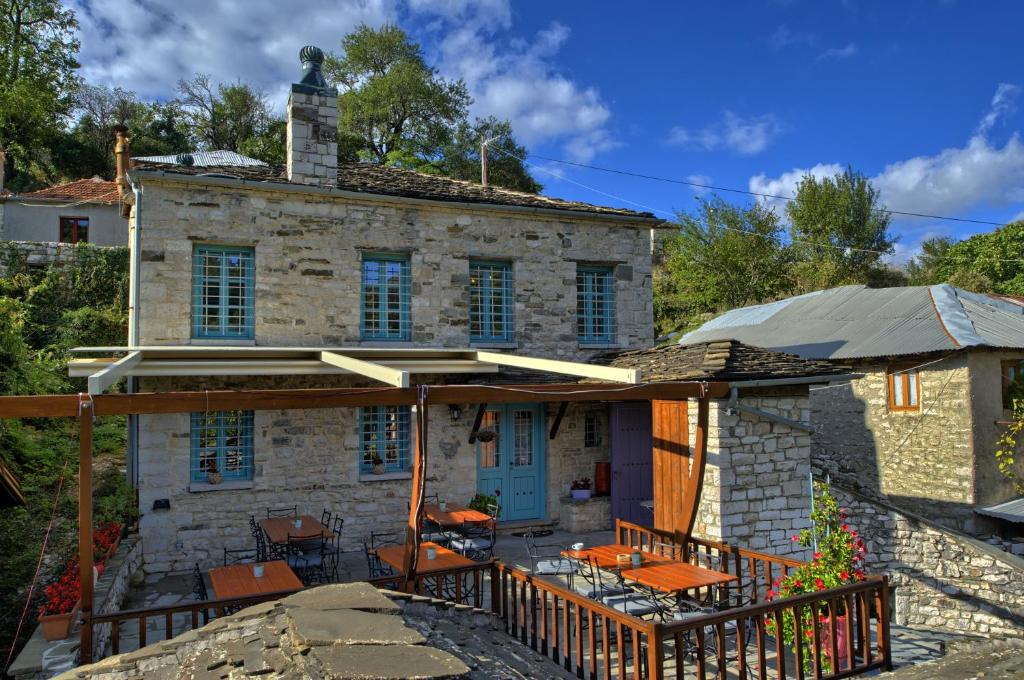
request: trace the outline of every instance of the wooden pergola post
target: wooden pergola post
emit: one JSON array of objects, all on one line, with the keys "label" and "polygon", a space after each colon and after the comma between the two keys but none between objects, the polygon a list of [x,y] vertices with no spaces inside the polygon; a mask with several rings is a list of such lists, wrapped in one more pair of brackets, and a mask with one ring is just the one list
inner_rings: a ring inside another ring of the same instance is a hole
[{"label": "wooden pergola post", "polygon": [[94,586],[93,579],[93,533],[92,436],[94,412],[93,401],[83,396],[79,400],[79,441],[80,453],[79,476],[79,552],[81,615],[80,643],[79,656],[81,664],[91,663],[93,654],[93,634],[92,623]]},{"label": "wooden pergola post", "polygon": [[415,420],[414,434],[415,438],[412,478],[412,486],[409,505],[409,516],[406,530],[405,547],[403,558],[404,590],[412,593],[415,588],[415,582],[420,543],[420,527],[423,519],[428,440],[428,402],[429,386],[422,385],[417,388],[416,404],[414,408]]}]

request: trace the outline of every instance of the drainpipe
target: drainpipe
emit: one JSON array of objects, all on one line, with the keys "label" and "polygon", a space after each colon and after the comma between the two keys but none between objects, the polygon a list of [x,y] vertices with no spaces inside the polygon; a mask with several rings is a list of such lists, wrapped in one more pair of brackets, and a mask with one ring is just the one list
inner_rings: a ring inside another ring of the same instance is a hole
[{"label": "drainpipe", "polygon": [[[130,226],[129,239],[130,258],[129,265],[129,311],[128,346],[133,349],[139,345],[139,323],[137,306],[140,295],[139,266],[141,251],[141,238],[140,229],[142,217],[142,183],[135,183],[126,172],[124,178],[131,189],[134,199],[134,218]],[[128,421],[126,467],[126,474],[129,482],[134,488],[138,488],[139,415],[129,414]],[[127,378],[127,392],[131,394],[137,391],[137,380],[133,375]]]},{"label": "drainpipe", "polygon": [[795,429],[798,429],[810,433],[815,432],[815,428],[810,424],[784,417],[777,414],[743,404],[738,402],[738,387],[731,387],[729,400],[726,406],[726,411],[731,415],[738,411],[758,416],[765,419],[787,425]]}]

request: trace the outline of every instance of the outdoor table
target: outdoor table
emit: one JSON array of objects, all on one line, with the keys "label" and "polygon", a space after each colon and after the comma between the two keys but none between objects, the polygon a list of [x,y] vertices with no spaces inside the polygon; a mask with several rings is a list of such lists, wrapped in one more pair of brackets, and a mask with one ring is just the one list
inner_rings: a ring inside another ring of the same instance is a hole
[{"label": "outdoor table", "polygon": [[301,515],[302,527],[294,527],[295,517],[281,517],[263,518],[258,521],[271,543],[278,544],[283,544],[288,542],[290,536],[292,541],[305,541],[323,537],[329,540],[334,537],[334,533],[322,524],[319,519],[308,515]]},{"label": "outdoor table", "polygon": [[677,595],[683,592],[712,586],[737,580],[736,576],[727,573],[704,568],[664,556],[641,551],[643,561],[640,567],[633,567],[629,564],[619,564],[617,558],[619,554],[630,554],[635,550],[630,546],[618,544],[589,547],[579,551],[568,550],[562,551],[563,555],[581,560],[590,557],[597,567],[603,569],[618,569],[622,579],[636,583],[664,592]]},{"label": "outdoor table", "polygon": [[284,560],[263,562],[264,568],[264,575],[258,578],[253,575],[254,563],[243,563],[209,569],[209,575],[214,596],[218,599],[242,597],[260,594],[303,589],[303,584]]},{"label": "outdoor table", "polygon": [[446,503],[446,511],[442,512],[438,504],[424,504],[424,510],[425,516],[432,521],[444,527],[459,527],[465,522],[485,522],[492,519],[488,514],[453,503]]},{"label": "outdoor table", "polygon": [[[477,563],[451,550],[430,542],[420,543],[416,572],[421,575],[475,565]],[[391,545],[375,549],[378,558],[383,562],[394,568],[399,575],[403,573],[405,545]],[[428,560],[426,552],[427,547],[432,547],[436,549],[436,556],[434,560]]]}]

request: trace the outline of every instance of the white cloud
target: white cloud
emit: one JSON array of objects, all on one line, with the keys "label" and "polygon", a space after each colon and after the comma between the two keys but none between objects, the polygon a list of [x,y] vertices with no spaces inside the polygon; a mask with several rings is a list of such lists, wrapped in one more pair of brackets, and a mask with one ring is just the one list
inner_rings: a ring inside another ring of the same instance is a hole
[{"label": "white cloud", "polygon": [[1005,117],[1013,113],[1016,109],[1016,100],[1021,91],[1020,86],[1008,83],[999,83],[990,105],[990,110],[979,123],[976,134],[985,135],[992,129],[1000,117]]},{"label": "white cloud", "polygon": [[702,196],[711,191],[707,186],[712,184],[712,180],[711,176],[699,174],[692,174],[685,177],[685,181],[695,184],[704,186],[691,186],[690,189],[696,196]]},{"label": "white cloud", "polygon": [[834,48],[830,48],[821,53],[817,58],[818,60],[835,59],[846,59],[855,56],[858,52],[858,46],[854,43],[850,43],[842,47]]},{"label": "white cloud", "polygon": [[763,151],[782,130],[782,126],[773,115],[754,116],[745,118],[725,110],[722,121],[695,130],[677,125],[670,130],[668,140],[669,144],[699,148],[705,150],[730,149],[742,155],[752,155]]},{"label": "white cloud", "polygon": [[810,168],[796,168],[775,178],[770,178],[764,173],[755,176],[750,179],[748,185],[750,191],[755,193],[768,195],[758,199],[773,208],[778,215],[785,216],[785,206],[788,202],[783,198],[772,198],[776,197],[790,197],[794,195],[797,186],[804,176],[809,175],[819,179],[824,177],[831,176],[843,171],[842,166],[835,164],[818,164]]},{"label": "white cloud", "polygon": [[768,40],[775,49],[779,50],[794,45],[812,45],[816,42],[816,38],[813,34],[807,33],[794,33],[787,24],[782,24],[769,36]]},{"label": "white cloud", "polygon": [[244,2],[211,2],[207,0],[149,0],[145,2],[125,2],[121,0],[69,0],[81,26],[80,73],[88,82],[131,89],[144,98],[172,98],[177,81],[199,72],[209,73],[216,81],[244,80],[266,90],[272,103],[283,109],[286,86],[300,76],[298,52],[303,45],[316,44],[326,50],[337,50],[341,37],[361,22],[377,25],[398,17],[393,0],[361,0],[357,2],[317,4],[315,22],[308,12],[289,12],[276,0],[248,0]]}]

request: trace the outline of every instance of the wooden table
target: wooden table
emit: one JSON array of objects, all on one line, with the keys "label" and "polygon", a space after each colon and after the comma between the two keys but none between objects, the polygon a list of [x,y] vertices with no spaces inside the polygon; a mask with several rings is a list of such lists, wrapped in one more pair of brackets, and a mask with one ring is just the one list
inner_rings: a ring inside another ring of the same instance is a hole
[{"label": "wooden table", "polygon": [[[421,575],[469,566],[477,563],[447,548],[438,545],[432,542],[425,542],[420,544],[416,572]],[[380,560],[394,568],[398,574],[403,574],[405,545],[393,545],[375,549],[376,554]],[[436,556],[434,560],[428,560],[426,552],[428,547],[436,548]]]},{"label": "wooden table", "polygon": [[424,515],[432,521],[444,527],[459,527],[465,522],[485,522],[493,519],[488,515],[479,511],[467,508],[464,506],[452,503],[446,503],[446,511],[442,512],[438,504],[424,504]]},{"label": "wooden table", "polygon": [[632,547],[620,544],[589,547],[581,551],[565,550],[561,554],[578,559],[591,558],[599,569],[620,569],[620,575],[625,580],[641,584],[664,592],[677,594],[685,591],[708,587],[737,580],[736,576],[727,573],[704,568],[664,556],[641,552],[643,560],[641,566],[619,565],[617,558],[618,554],[634,552]]},{"label": "wooden table", "polygon": [[280,544],[287,543],[290,535],[292,541],[301,541],[314,539],[323,536],[330,541],[334,536],[333,532],[326,527],[316,518],[309,515],[301,515],[302,527],[294,527],[295,517],[281,517],[263,518],[258,521],[271,543]]},{"label": "wooden table", "polygon": [[303,589],[303,583],[283,560],[264,562],[264,575],[258,578],[253,575],[254,564],[250,563],[231,565],[209,569],[209,575],[213,593],[216,599],[242,597],[259,594]]}]

